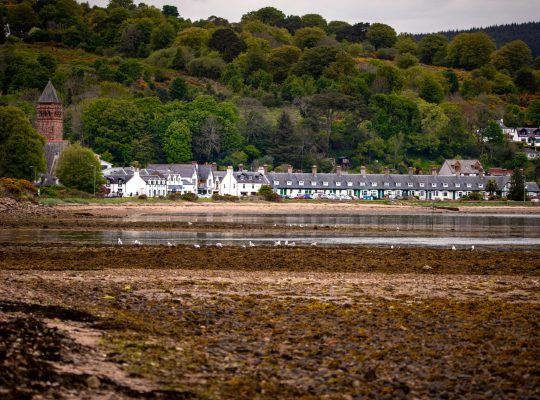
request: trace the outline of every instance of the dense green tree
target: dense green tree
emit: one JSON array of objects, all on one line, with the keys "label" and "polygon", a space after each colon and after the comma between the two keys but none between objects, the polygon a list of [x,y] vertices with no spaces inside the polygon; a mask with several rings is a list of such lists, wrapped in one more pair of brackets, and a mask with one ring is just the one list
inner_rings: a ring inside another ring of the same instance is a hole
[{"label": "dense green tree", "polygon": [[510,188],[507,197],[509,200],[520,201],[524,201],[525,191],[525,179],[522,170],[518,168],[515,168],[512,175],[510,179]]},{"label": "dense green tree", "polygon": [[495,195],[498,190],[499,192],[499,189],[496,181],[492,179],[491,179],[487,181],[486,188],[485,188],[489,195],[491,196]]},{"label": "dense green tree", "polygon": [[290,15],[285,18],[277,23],[276,26],[287,29],[288,32],[292,35],[294,35],[295,31],[303,27],[302,21],[301,17],[294,15]]},{"label": "dense green tree", "polygon": [[309,14],[303,15],[301,18],[303,27],[317,27],[323,30],[326,30],[327,26],[327,22],[322,16],[318,14],[311,13]]},{"label": "dense green tree", "polygon": [[351,26],[348,22],[344,21],[334,20],[335,21],[330,21],[327,26],[326,30],[328,34],[337,34],[337,33],[345,30],[351,27]]},{"label": "dense green tree", "polygon": [[481,67],[489,62],[491,54],[495,49],[495,43],[488,35],[482,32],[477,32],[475,33],[463,33],[459,34],[452,40],[448,46],[448,61],[453,66],[470,70]]},{"label": "dense green tree", "polygon": [[162,8],[162,13],[166,16],[171,17],[178,18],[179,16],[178,8],[176,6],[168,5],[164,5]]},{"label": "dense green tree", "polygon": [[409,68],[418,64],[418,60],[417,57],[412,54],[408,53],[403,53],[405,54],[399,54],[395,59],[396,64],[399,68],[404,69],[405,69]]},{"label": "dense green tree", "polygon": [[166,130],[163,145],[163,149],[168,163],[185,163],[189,162],[193,159],[192,152],[192,134],[187,125],[180,121],[173,121]]},{"label": "dense green tree", "polygon": [[101,166],[99,161],[95,154],[89,149],[81,146],[77,142],[64,149],[60,155],[57,168],[56,173],[61,183],[65,186],[90,193],[99,192],[101,187],[105,182],[101,170]]},{"label": "dense green tree", "polygon": [[419,92],[420,97],[428,102],[433,103],[439,103],[443,100],[444,96],[444,91],[442,85],[434,78],[428,75],[422,82],[420,86],[420,94]]},{"label": "dense green tree", "polygon": [[185,29],[178,33],[175,43],[182,46],[187,46],[194,50],[199,50],[207,46],[211,37],[210,31],[206,29],[194,26]]},{"label": "dense green tree", "polygon": [[322,29],[318,27],[304,27],[296,31],[293,40],[295,45],[301,49],[308,48],[312,48],[316,46],[326,37],[326,33]]},{"label": "dense green tree", "polygon": [[214,31],[210,39],[209,43],[209,47],[218,51],[222,54],[223,59],[227,62],[230,62],[246,49],[246,45],[231,28],[223,28]]},{"label": "dense green tree", "polygon": [[537,87],[536,76],[530,68],[526,67],[521,69],[515,74],[514,81],[515,85],[522,91],[530,93],[534,93],[537,91]]},{"label": "dense green tree", "polygon": [[512,74],[516,72],[520,69],[530,64],[532,60],[531,51],[528,45],[524,42],[520,40],[516,40],[507,43],[498,50],[493,53],[491,57],[491,60],[494,66],[500,70],[505,70]]},{"label": "dense green tree", "polygon": [[459,82],[458,78],[456,74],[453,70],[449,69],[449,70],[444,71],[443,75],[446,80],[448,87],[448,92],[452,94],[456,93],[459,89]]},{"label": "dense green tree", "polygon": [[300,76],[305,75],[309,75],[315,78],[319,78],[323,72],[325,68],[335,61],[338,51],[336,48],[327,46],[321,46],[310,49],[306,49],[301,56],[298,61],[293,67],[291,71],[294,74]]},{"label": "dense green tree", "polygon": [[8,177],[24,179],[31,181],[35,181],[35,175],[40,172],[45,172],[45,161],[43,153],[44,138],[33,129],[27,116],[19,108],[12,106],[0,106],[0,177]]},{"label": "dense green tree", "polygon": [[173,41],[175,37],[175,32],[174,28],[171,24],[167,22],[163,22],[152,30],[150,41],[152,48],[156,50],[168,47]]},{"label": "dense green tree", "polygon": [[21,2],[10,7],[7,14],[7,23],[9,24],[10,28],[12,34],[18,37],[25,37],[30,29],[38,24],[38,16],[34,11],[32,7],[30,2]]},{"label": "dense green tree", "polygon": [[374,130],[386,139],[400,132],[404,133],[406,136],[411,133],[420,131],[420,116],[418,108],[415,102],[407,98],[393,94],[378,94],[372,97],[371,106],[372,112],[374,116],[373,125]]},{"label": "dense green tree", "polygon": [[400,34],[397,39],[393,47],[397,50],[399,54],[409,54],[416,55],[418,52],[418,45],[412,36],[408,35]]},{"label": "dense green tree", "polygon": [[143,55],[145,51],[146,40],[145,34],[141,27],[137,24],[129,24],[122,32],[120,41],[119,46],[119,50],[127,56],[131,57],[135,57]]},{"label": "dense green tree", "polygon": [[346,26],[339,29],[335,32],[336,38],[340,42],[345,40],[352,43],[359,42],[363,42],[366,38],[367,31],[370,25],[369,23],[358,23],[351,26]]},{"label": "dense green tree", "polygon": [[172,100],[187,100],[189,97],[189,90],[188,85],[184,78],[180,77],[176,77],[172,82],[169,87],[169,98]]},{"label": "dense green tree", "polygon": [[272,143],[272,147],[270,153],[274,158],[275,166],[284,163],[291,163],[298,158],[298,147],[295,138],[295,130],[293,122],[289,114],[284,112],[280,115],[278,123],[274,131]]},{"label": "dense green tree", "polygon": [[503,119],[504,124],[509,127],[521,127],[524,125],[525,115],[523,111],[521,110],[519,106],[515,105],[507,105],[504,112]]},{"label": "dense green tree", "polygon": [[188,63],[187,68],[188,72],[192,75],[200,77],[205,77],[213,79],[219,79],[221,76],[225,67],[225,63],[220,57],[214,57],[205,56],[194,59]]},{"label": "dense green tree", "polygon": [[528,121],[531,126],[540,127],[540,100],[534,100],[530,102],[526,112],[526,117]]},{"label": "dense green tree", "polygon": [[425,63],[425,64],[442,65],[445,61],[448,43],[448,39],[444,35],[438,34],[429,34],[420,40],[418,47],[421,62]]},{"label": "dense green tree", "polygon": [[285,14],[281,11],[273,7],[264,7],[252,13],[253,16],[261,21],[266,24],[271,25],[275,25],[281,21],[285,18]]},{"label": "dense green tree", "polygon": [[374,23],[369,26],[366,33],[366,38],[376,49],[383,48],[389,48],[393,46],[397,39],[396,31],[390,26],[385,24],[379,23]]},{"label": "dense green tree", "polygon": [[269,55],[268,60],[268,65],[269,71],[273,74],[273,78],[276,82],[280,83],[284,81],[288,76],[292,66],[297,62],[301,54],[301,52],[297,47],[293,46],[282,46],[272,50]]}]

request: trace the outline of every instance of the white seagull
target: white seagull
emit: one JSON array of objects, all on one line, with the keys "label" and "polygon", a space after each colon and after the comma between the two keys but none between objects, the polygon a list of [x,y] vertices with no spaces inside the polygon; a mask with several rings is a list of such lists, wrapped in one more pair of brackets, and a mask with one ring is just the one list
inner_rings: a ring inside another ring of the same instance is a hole
[{"label": "white seagull", "polygon": [[293,247],[295,246],[295,242],[291,242],[287,245]]},{"label": "white seagull", "polygon": [[471,247],[471,251],[474,251],[475,250],[475,246],[473,244]]},{"label": "white seagull", "polygon": [[455,246],[453,244],[452,249],[453,251],[457,250]]},{"label": "white seagull", "polygon": [[311,246],[317,246],[317,242],[313,242],[312,241]]},{"label": "white seagull", "polygon": [[251,241],[249,241],[249,246],[251,247],[255,247],[255,244]]},{"label": "white seagull", "polygon": [[196,244],[194,244],[194,248],[200,248],[200,245]]},{"label": "white seagull", "polygon": [[122,238],[118,238],[118,242],[117,240],[118,244],[119,245],[123,245],[123,243],[121,239]]},{"label": "white seagull", "polygon": [[192,225],[193,223],[189,221],[188,220],[188,225]]},{"label": "white seagull", "polygon": [[217,242],[215,246],[217,247],[221,247],[219,248],[223,247],[222,243],[218,242],[218,244]]},{"label": "white seagull", "polygon": [[281,241],[279,240],[274,242],[274,246],[280,246],[281,245]]},{"label": "white seagull", "polygon": [[168,240],[167,245],[167,246],[172,247],[173,246]]},{"label": "white seagull", "polygon": [[390,245],[392,246],[389,248],[394,249],[394,245]]},{"label": "white seagull", "polygon": [[290,245],[289,244],[288,240],[285,240],[284,245],[286,246]]},{"label": "white seagull", "polygon": [[136,240],[134,242],[135,245],[142,245],[142,243],[140,241]]}]

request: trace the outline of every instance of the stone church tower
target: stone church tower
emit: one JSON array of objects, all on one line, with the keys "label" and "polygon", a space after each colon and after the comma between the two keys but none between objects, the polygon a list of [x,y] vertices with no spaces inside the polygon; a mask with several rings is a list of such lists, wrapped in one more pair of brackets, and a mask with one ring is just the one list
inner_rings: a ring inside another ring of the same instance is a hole
[{"label": "stone church tower", "polygon": [[36,128],[39,133],[44,136],[47,142],[56,142],[63,141],[63,106],[57,95],[56,91],[50,79],[39,99],[37,107]]}]

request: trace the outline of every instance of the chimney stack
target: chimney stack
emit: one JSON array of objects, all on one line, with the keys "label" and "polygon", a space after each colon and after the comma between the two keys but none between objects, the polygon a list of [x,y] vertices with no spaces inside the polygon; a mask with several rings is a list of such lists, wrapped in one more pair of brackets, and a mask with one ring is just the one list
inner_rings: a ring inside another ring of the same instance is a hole
[{"label": "chimney stack", "polygon": [[312,175],[315,176],[317,175],[317,167],[318,166],[314,165],[312,167]]},{"label": "chimney stack", "polygon": [[413,167],[408,167],[408,173],[411,177],[414,173],[414,171]]},{"label": "chimney stack", "polygon": [[263,165],[264,172],[265,176],[268,172],[268,165],[266,164]]},{"label": "chimney stack", "polygon": [[293,170],[293,168],[291,164],[288,164],[287,168],[287,172],[288,174],[292,174]]},{"label": "chimney stack", "polygon": [[238,170],[239,172],[243,172],[243,166],[244,168],[243,164],[239,164],[238,166]]},{"label": "chimney stack", "polygon": [[213,172],[217,171],[217,164],[216,162],[212,162],[211,167],[211,168]]},{"label": "chimney stack", "polygon": [[388,176],[390,171],[388,167],[387,166],[384,170],[384,174],[387,176]]},{"label": "chimney stack", "polygon": [[431,171],[432,176],[437,176],[438,174],[438,173],[436,168],[432,168]]},{"label": "chimney stack", "polygon": [[337,167],[336,165],[336,173],[339,177],[341,175],[342,171],[342,167],[338,165]]},{"label": "chimney stack", "polygon": [[228,167],[227,165],[227,174],[232,174],[233,172],[233,167],[229,165]]},{"label": "chimney stack", "polygon": [[365,166],[361,166],[361,175],[365,176],[366,174],[366,168]]}]

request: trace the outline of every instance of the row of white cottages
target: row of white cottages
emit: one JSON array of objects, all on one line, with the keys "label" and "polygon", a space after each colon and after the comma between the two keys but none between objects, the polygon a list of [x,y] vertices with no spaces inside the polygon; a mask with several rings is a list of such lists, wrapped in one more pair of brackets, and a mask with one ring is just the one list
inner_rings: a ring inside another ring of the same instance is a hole
[{"label": "row of white cottages", "polygon": [[[165,196],[170,193],[194,193],[200,196],[210,196],[214,193],[243,197],[256,195],[262,185],[270,185],[275,192],[284,197],[293,197],[303,194],[325,194],[348,195],[360,198],[397,198],[413,196],[423,200],[457,200],[476,191],[487,197],[486,186],[491,179],[496,182],[499,194],[505,197],[510,188],[510,176],[487,176],[482,173],[478,175],[441,175],[434,172],[430,175],[416,175],[410,169],[408,174],[390,174],[388,171],[382,174],[367,174],[363,167],[360,174],[348,174],[339,170],[335,173],[318,173],[315,165],[310,173],[293,172],[291,167],[285,173],[267,172],[263,166],[255,172],[246,171],[241,167],[235,172],[231,166],[225,171],[218,171],[210,165],[190,164],[152,164],[146,169],[138,170],[134,168],[112,168],[103,171],[107,181],[106,188],[108,194],[122,196],[136,196],[144,194],[150,197]],[[528,196],[537,197],[540,193],[538,185],[534,182],[526,182],[526,191]]]}]

